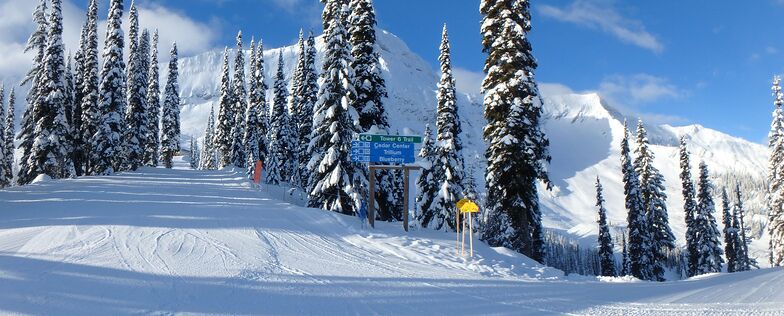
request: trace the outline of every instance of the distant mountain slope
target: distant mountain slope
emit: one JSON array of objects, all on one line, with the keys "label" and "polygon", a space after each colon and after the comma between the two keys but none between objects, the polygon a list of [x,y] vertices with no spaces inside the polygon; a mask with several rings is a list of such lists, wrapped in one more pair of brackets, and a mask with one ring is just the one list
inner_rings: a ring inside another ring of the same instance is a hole
[{"label": "distant mountain slope", "polygon": [[[552,164],[549,169],[551,178],[556,186],[551,192],[542,192],[545,226],[568,232],[590,244],[596,232],[594,202],[594,184],[596,176],[601,177],[604,182],[610,220],[614,226],[624,226],[626,221],[620,177],[619,143],[622,137],[622,126],[625,115],[607,105],[598,94],[548,94],[544,91],[545,128],[551,141]],[[759,231],[765,223],[764,196],[764,174],[767,158],[766,147],[696,125],[677,127],[663,125],[647,127],[656,157],[655,164],[664,174],[666,181],[670,222],[677,236],[682,239],[684,233],[677,144],[680,137],[685,134],[689,142],[695,176],[699,162],[705,159],[716,178],[718,186],[734,186],[734,179],[741,179],[747,196],[752,199],[746,203],[754,214],[755,229]],[[378,36],[383,73],[390,97],[384,102],[394,131],[411,128],[414,132],[422,132],[426,123],[435,124],[436,84],[439,76],[430,65],[410,50],[403,41],[391,33],[380,30]],[[222,64],[222,50],[216,50],[193,57],[181,59],[181,89],[183,97],[182,119],[184,138],[202,137],[210,107],[216,105],[218,94],[218,78]],[[463,126],[466,161],[474,166],[478,185],[483,188],[484,158],[485,143],[481,137],[485,121],[482,114],[481,96],[461,94],[458,101]],[[272,79],[277,66],[277,56],[282,50],[289,77],[296,60],[295,47],[265,50],[265,65],[267,84],[272,87]],[[763,259],[767,241],[762,239],[754,248]],[[636,129],[636,118],[629,118],[631,131]],[[323,52],[323,43],[319,37],[317,44],[319,52]]]}]

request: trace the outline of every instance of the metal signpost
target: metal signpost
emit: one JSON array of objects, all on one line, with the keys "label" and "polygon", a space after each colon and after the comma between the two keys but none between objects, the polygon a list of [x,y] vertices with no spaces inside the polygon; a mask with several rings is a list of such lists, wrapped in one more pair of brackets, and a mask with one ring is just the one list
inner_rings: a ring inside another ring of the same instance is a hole
[{"label": "metal signpost", "polygon": [[352,141],[351,154],[352,162],[368,163],[369,169],[369,189],[368,219],[371,227],[374,227],[375,213],[375,171],[382,169],[395,169],[404,171],[404,203],[405,207],[403,220],[404,230],[408,231],[409,216],[408,212],[409,200],[409,174],[410,170],[419,170],[420,166],[414,166],[404,165],[415,162],[415,144],[421,143],[422,139],[420,136],[404,136],[361,134],[358,140]]}]

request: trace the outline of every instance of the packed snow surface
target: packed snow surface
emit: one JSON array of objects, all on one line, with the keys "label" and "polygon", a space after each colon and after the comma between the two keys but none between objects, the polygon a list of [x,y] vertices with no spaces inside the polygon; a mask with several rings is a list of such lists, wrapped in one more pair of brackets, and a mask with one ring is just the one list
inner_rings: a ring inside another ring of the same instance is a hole
[{"label": "packed snow surface", "polygon": [[376,229],[362,228],[358,219],[325,211],[297,206],[281,187],[252,187],[240,173],[231,170],[211,171],[148,169],[111,176],[47,181],[0,191],[0,312],[4,314],[78,315],[155,314],[325,314],[348,315],[397,314],[623,315],[734,314],[784,314],[784,270],[766,269],[734,274],[709,275],[696,279],[663,283],[652,283],[619,278],[564,277],[560,271],[542,266],[505,248],[494,249],[476,241],[474,259],[456,255],[455,234],[421,230],[404,233],[399,223],[378,223]]}]

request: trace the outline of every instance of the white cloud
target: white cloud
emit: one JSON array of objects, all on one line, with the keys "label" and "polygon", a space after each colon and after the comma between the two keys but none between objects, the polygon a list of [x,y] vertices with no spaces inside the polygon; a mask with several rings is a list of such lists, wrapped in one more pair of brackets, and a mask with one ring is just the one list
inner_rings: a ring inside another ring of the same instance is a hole
[{"label": "white cloud", "polygon": [[613,7],[611,1],[591,0],[575,0],[571,4],[564,8],[560,8],[548,5],[542,5],[538,7],[539,11],[542,15],[556,19],[560,21],[568,22],[606,32],[625,42],[659,53],[664,50],[664,45],[652,34],[646,31],[642,22],[624,17]]},{"label": "white cloud", "polygon": [[[162,60],[168,60],[167,53],[172,42],[177,41],[179,50],[182,55],[199,53],[211,48],[219,33],[214,23],[206,24],[192,19],[182,13],[176,12],[165,7],[153,4],[152,6],[140,6],[140,23],[143,28],[153,29],[158,27],[161,39],[159,48]],[[0,4],[0,57],[0,81],[19,81],[28,70],[31,64],[32,55],[23,53],[23,49],[28,37],[35,27],[32,18],[32,13],[38,1],[31,0],[3,0]],[[76,6],[70,1],[63,1],[64,42],[68,51],[74,52],[78,44],[80,31],[85,18],[85,12]],[[106,23],[103,21],[99,23],[99,45],[102,46]],[[128,25],[127,20],[129,16],[125,13],[123,26],[127,29]],[[105,17],[106,12],[99,12],[99,16]]]},{"label": "white cloud", "polygon": [[472,94],[479,94],[481,89],[481,85],[486,75],[482,72],[477,72],[458,67],[453,68],[453,74],[455,78],[456,90],[461,93]]},{"label": "white cloud", "polygon": [[[35,27],[32,18],[32,13],[38,1],[26,0],[5,0],[0,5],[0,57],[0,81],[19,81],[29,69],[31,64],[32,54],[25,54],[23,50],[29,36]],[[66,0],[63,4],[63,16],[64,30],[63,39],[67,50],[73,51],[78,44],[78,39],[80,27],[84,15],[82,11]]]},{"label": "white cloud", "polygon": [[[139,6],[139,22],[142,29],[149,29],[151,33],[157,28],[159,31],[159,52],[162,56],[167,53],[173,42],[177,42],[178,50],[180,54],[186,56],[201,53],[211,48],[215,42],[219,35],[217,27],[217,23],[204,23],[194,20],[182,13],[174,11],[160,5],[154,4],[150,7],[144,6]],[[124,23],[124,27],[127,29],[128,23]]]},{"label": "white cloud", "polygon": [[636,74],[631,76],[615,75],[606,77],[599,85],[598,92],[603,96],[623,104],[635,105],[639,105],[656,101],[665,98],[678,98],[684,94],[679,88],[672,84],[665,78],[655,76],[647,74]]}]

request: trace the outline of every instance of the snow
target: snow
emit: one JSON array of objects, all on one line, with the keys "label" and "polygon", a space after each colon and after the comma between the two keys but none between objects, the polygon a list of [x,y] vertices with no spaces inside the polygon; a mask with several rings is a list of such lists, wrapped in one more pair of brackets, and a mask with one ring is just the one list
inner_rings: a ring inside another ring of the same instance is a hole
[{"label": "snow", "polygon": [[187,170],[187,162],[178,157],[175,169],[146,168],[113,176],[48,181],[0,191],[0,313],[13,314],[403,314],[626,315],[784,313],[784,293],[778,289],[784,280],[784,270],[767,269],[731,274],[715,274],[685,281],[654,283],[623,279],[601,279],[579,276],[566,277],[558,270],[544,267],[506,248],[491,248],[478,241],[474,243],[475,258],[458,257],[453,234],[420,229],[405,234],[398,223],[376,223],[376,229],[362,229],[357,218],[293,205],[284,188],[264,186],[259,190],[246,181],[243,170],[197,171]]},{"label": "snow", "polygon": [[[551,142],[552,164],[547,168],[554,185],[553,191],[539,190],[543,208],[543,218],[545,227],[564,233],[588,246],[595,246],[598,230],[595,223],[595,195],[593,184],[598,175],[605,185],[608,215],[611,231],[615,235],[626,223],[620,168],[620,142],[625,114],[614,109],[595,93],[576,94],[566,89],[554,89],[550,85],[542,87],[545,131]],[[678,244],[684,244],[685,227],[679,175],[678,140],[681,135],[687,135],[695,178],[698,163],[705,159],[714,175],[726,174],[749,178],[760,183],[765,180],[764,172],[767,168],[767,151],[765,147],[697,125],[681,127],[646,125],[656,159],[653,164],[664,176],[670,222]],[[379,29],[377,33],[383,75],[390,96],[384,100],[392,130],[422,135],[425,124],[435,125],[436,116],[436,89],[440,74],[419,56],[412,52],[402,40],[389,32]],[[222,51],[217,50],[181,60],[181,93],[183,97],[182,122],[183,139],[202,136],[211,106],[217,104]],[[458,92],[457,99],[462,128],[463,153],[466,161],[466,170],[474,169],[478,188],[484,192],[485,144],[482,135],[485,122],[481,96]],[[764,226],[766,222],[764,196],[763,190],[743,193],[752,200],[746,201],[753,223]],[[282,49],[286,66],[296,65],[296,46],[265,50],[265,55],[274,56]],[[751,251],[766,264],[767,235],[751,244]],[[325,46],[320,36],[316,45],[319,52],[316,64],[319,70]],[[265,67],[268,84],[274,77],[274,65],[269,60]],[[633,130],[636,117],[628,116]],[[755,230],[755,238],[761,231]]]}]

